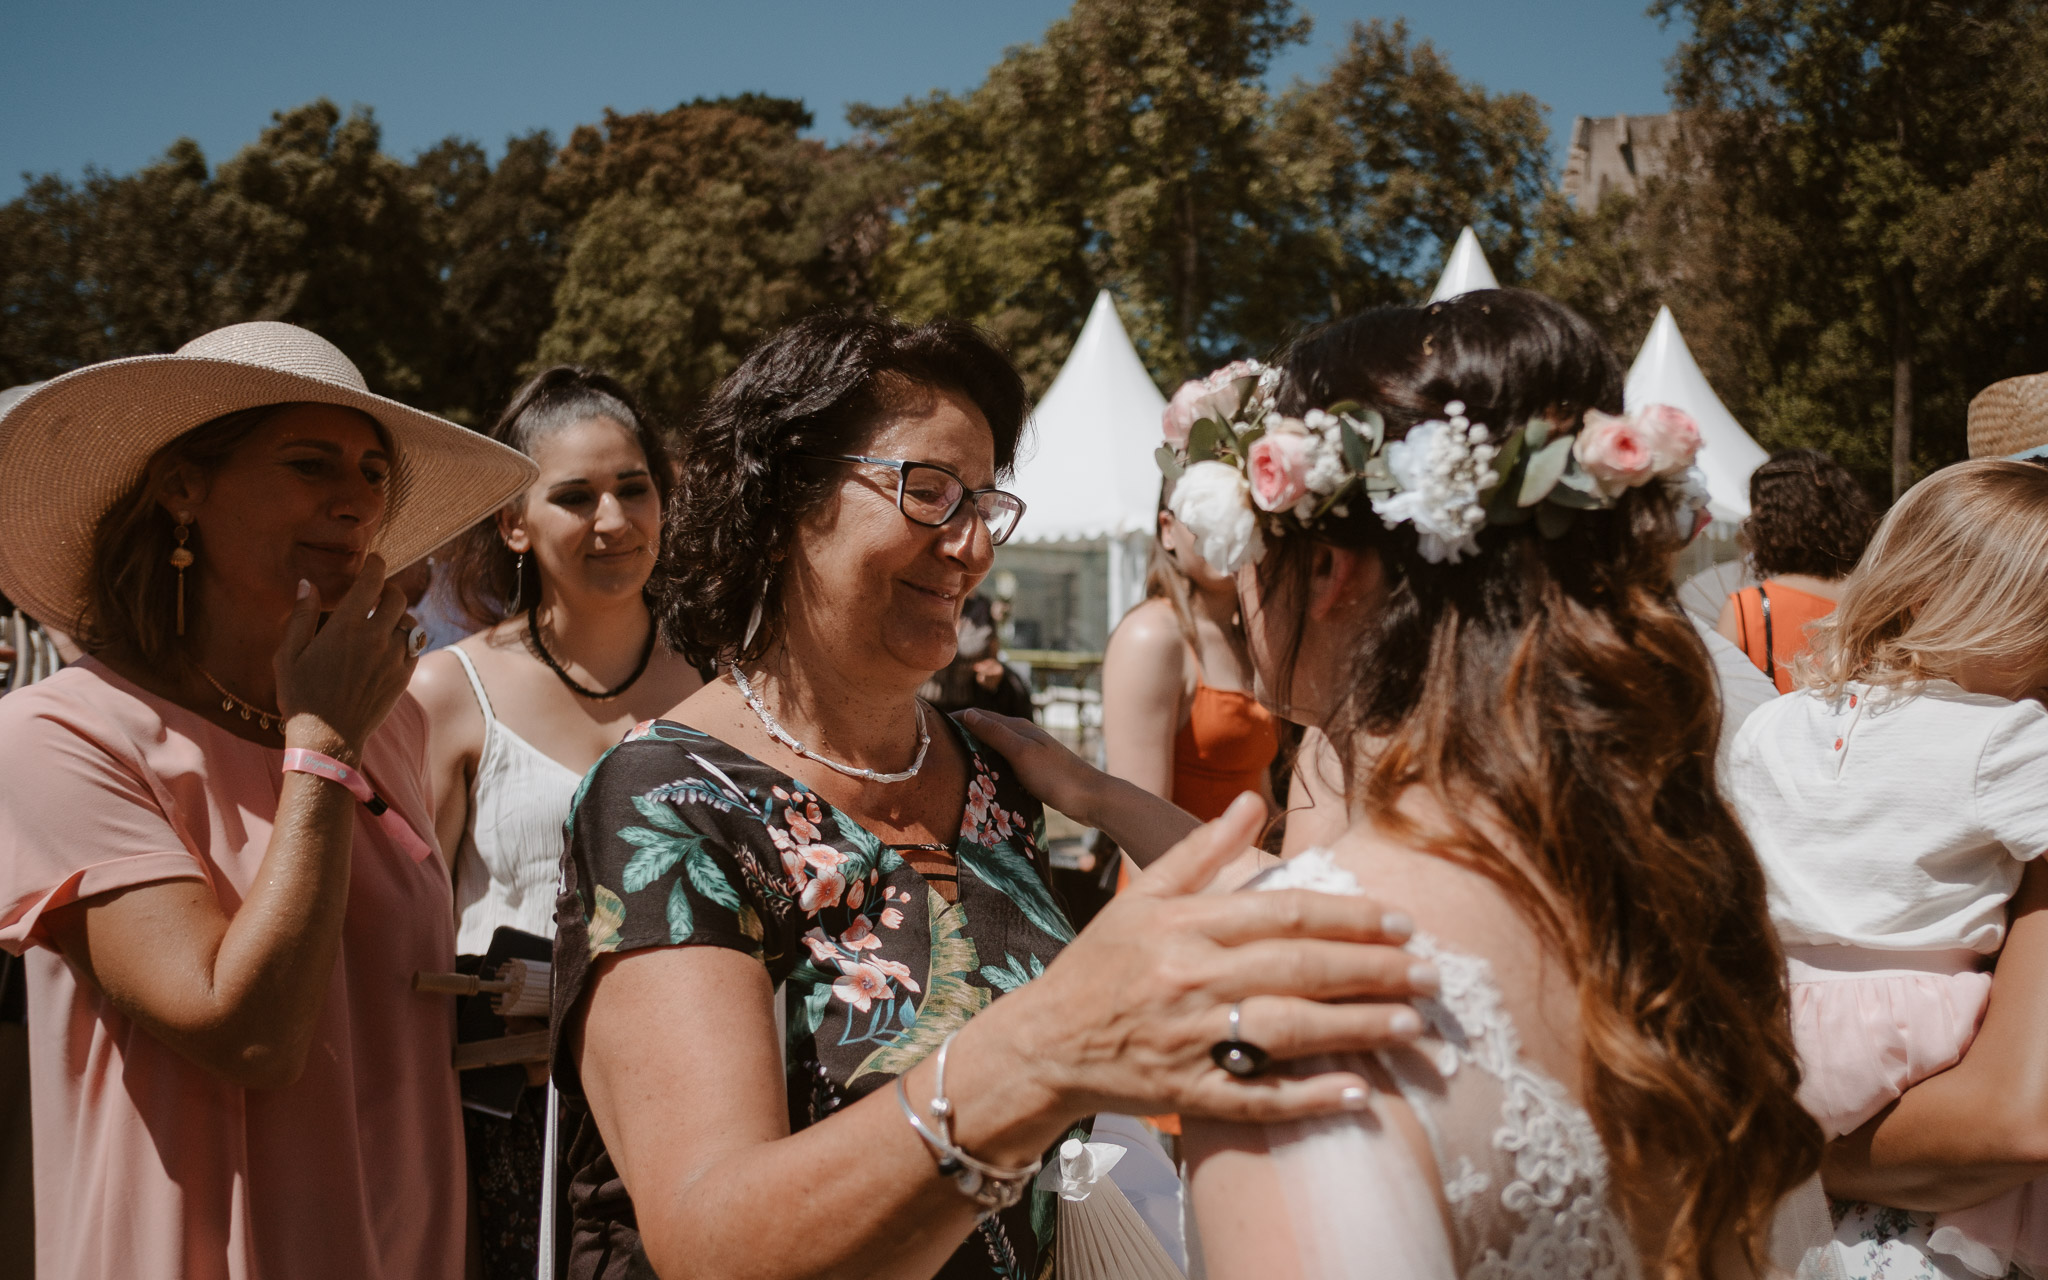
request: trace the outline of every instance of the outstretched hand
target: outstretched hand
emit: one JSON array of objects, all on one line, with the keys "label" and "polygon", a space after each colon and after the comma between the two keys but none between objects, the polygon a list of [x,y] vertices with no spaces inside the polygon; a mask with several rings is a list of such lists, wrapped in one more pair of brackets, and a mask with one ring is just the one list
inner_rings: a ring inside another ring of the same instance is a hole
[{"label": "outstretched hand", "polygon": [[981,741],[1008,760],[1020,784],[1043,803],[1076,820],[1097,826],[1095,810],[1096,796],[1107,777],[1034,722],[971,707],[957,714],[961,723]]},{"label": "outstretched hand", "polygon": [[1406,917],[1367,898],[1295,891],[1207,896],[1200,891],[1253,839],[1264,812],[1258,797],[1247,795],[1154,863],[1148,874],[1114,899],[1039,978],[1011,998],[1029,1001],[1034,1055],[1055,1066],[1057,1086],[1077,1111],[1178,1112],[1232,1120],[1271,1121],[1363,1108],[1370,1086],[1356,1071],[1332,1071],[1294,1079],[1280,1072],[1254,1079],[1233,1077],[1214,1064],[1210,1049],[1228,1036],[1230,1007],[1239,1006],[1242,1036],[1279,1062],[1318,1055],[1362,1053],[1412,1042],[1421,1029],[1421,1018],[1401,1001],[1436,992],[1435,971],[1399,947],[1413,930]]}]

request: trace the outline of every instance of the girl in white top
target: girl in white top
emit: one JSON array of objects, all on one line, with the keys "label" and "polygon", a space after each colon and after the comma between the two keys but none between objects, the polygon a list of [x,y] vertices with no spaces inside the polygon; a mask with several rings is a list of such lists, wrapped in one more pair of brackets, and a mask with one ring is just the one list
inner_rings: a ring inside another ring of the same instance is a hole
[{"label": "girl in white top", "polygon": [[[1831,1138],[1856,1130],[1915,1083],[1956,1063],[1968,1048],[1989,1001],[1991,961],[2005,941],[2008,902],[2020,883],[2022,864],[2048,850],[2048,677],[2048,467],[1988,459],[1949,467],[1919,484],[1892,510],[1798,668],[1805,688],[1758,709],[1737,734],[1728,787],[1768,875],[1770,908],[1791,968],[1794,1030],[1805,1070],[1801,1098]],[[2031,1271],[2048,1264],[2048,1187],[2036,1182],[1937,1221],[1929,1245],[1978,1275],[2001,1276],[2015,1263]]]},{"label": "girl in white top", "polygon": [[[634,724],[657,715],[701,687],[699,674],[657,638],[643,592],[657,562],[671,464],[661,441],[622,386],[600,373],[559,365],[529,381],[487,435],[533,458],[540,472],[527,491],[455,544],[449,581],[461,609],[486,628],[422,660],[410,686],[429,718],[428,764],[441,846],[452,852],[458,953],[483,954],[500,925],[552,938],[564,823],[581,778]],[[538,1087],[506,1126],[468,1112],[472,1170],[478,1182],[486,1278],[532,1276],[540,1181]]]}]

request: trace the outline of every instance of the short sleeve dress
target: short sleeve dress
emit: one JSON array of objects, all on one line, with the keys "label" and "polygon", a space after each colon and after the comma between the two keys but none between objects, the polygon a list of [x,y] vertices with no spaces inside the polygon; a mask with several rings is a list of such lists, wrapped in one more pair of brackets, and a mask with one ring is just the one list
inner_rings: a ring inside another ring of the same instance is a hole
[{"label": "short sleeve dress", "polygon": [[[591,771],[573,808],[559,903],[555,964],[555,1077],[569,1109],[572,1234],[568,1274],[575,1280],[652,1277],[640,1245],[633,1205],[584,1106],[572,1054],[561,1051],[559,1037],[576,1014],[595,961],[606,954],[677,945],[726,947],[755,957],[783,993],[787,1018],[786,1084],[791,1130],[799,1130],[891,1083],[994,1000],[1035,978],[1074,934],[1048,886],[1041,806],[1008,775],[1007,763],[954,725],[970,755],[972,775],[958,838],[950,849],[885,844],[796,779],[705,733],[666,720],[643,723]],[[1036,1280],[1051,1273],[1055,1214],[1052,1194],[1037,1190],[1018,1205],[981,1223],[937,1274],[945,1280]]]}]

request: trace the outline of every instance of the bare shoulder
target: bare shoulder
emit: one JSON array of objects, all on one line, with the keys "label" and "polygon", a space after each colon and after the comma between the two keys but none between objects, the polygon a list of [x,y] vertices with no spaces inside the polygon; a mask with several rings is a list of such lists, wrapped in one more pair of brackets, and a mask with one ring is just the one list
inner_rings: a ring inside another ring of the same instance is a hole
[{"label": "bare shoulder", "polygon": [[1108,655],[1125,656],[1142,661],[1170,660],[1178,667],[1185,644],[1171,602],[1155,596],[1136,605],[1116,627],[1108,646]]},{"label": "bare shoulder", "polygon": [[424,712],[431,731],[434,735],[481,736],[482,717],[467,675],[454,655],[445,649],[425,655],[415,668],[407,690]]}]

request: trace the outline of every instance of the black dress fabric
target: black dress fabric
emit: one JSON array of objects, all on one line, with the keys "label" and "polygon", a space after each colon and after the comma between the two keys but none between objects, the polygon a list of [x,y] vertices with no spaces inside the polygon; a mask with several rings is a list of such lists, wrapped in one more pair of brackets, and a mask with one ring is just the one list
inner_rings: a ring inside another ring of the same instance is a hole
[{"label": "black dress fabric", "polygon": [[[788,1018],[787,1097],[792,1132],[892,1083],[990,1002],[1035,977],[1072,937],[1073,929],[1047,886],[1041,806],[1008,776],[1008,765],[947,719],[971,754],[972,781],[953,853],[958,886],[925,879],[913,864],[794,778],[700,731],[660,719],[641,725],[589,774],[572,810],[555,949],[555,1077],[566,1103],[572,1229],[567,1273],[575,1280],[652,1276],[641,1250],[633,1206],[584,1106],[573,1060],[561,1049],[598,957],[671,946],[718,946],[749,954],[784,991]],[[1055,1216],[1052,1194],[1036,1190],[1016,1206],[983,1222],[937,1274],[945,1280],[1036,1280],[1051,1273]]]}]

